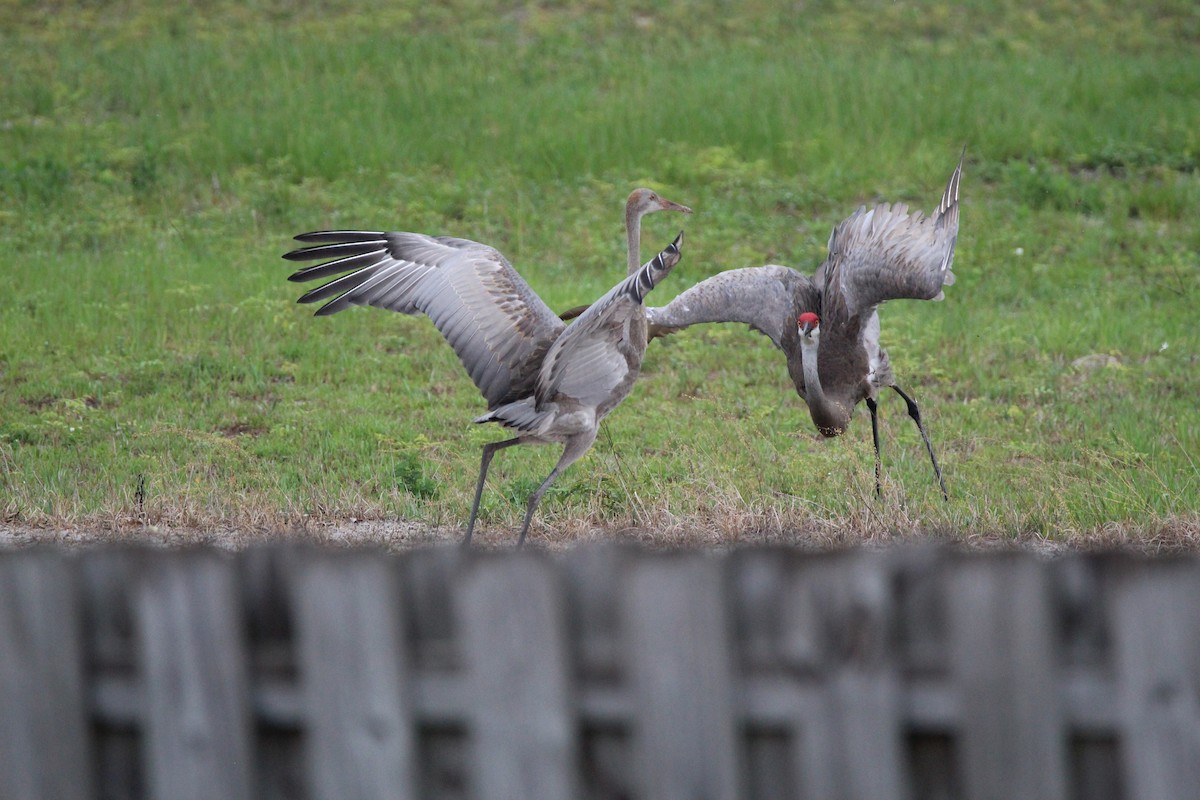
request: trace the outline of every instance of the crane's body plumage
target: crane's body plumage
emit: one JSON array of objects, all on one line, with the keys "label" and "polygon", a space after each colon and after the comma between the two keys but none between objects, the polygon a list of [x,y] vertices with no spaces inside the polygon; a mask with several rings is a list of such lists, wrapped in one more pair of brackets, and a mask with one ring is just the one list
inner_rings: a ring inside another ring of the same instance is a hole
[{"label": "crane's body plumage", "polygon": [[[891,299],[943,300],[942,288],[955,282],[951,268],[959,221],[958,197],[962,166],[961,158],[935,211],[928,217],[901,204],[881,204],[869,209],[862,207],[835,227],[829,240],[827,257],[811,278],[787,266],[771,265],[724,271],[686,290],[666,306],[647,309],[651,337],[671,333],[694,324],[717,322],[741,322],[768,336],[786,355],[789,374],[798,393],[805,401],[815,426],[824,436],[837,436],[846,431],[856,406],[865,400],[871,412],[876,451],[878,488],[878,442],[875,404],[880,387],[891,387],[903,397],[924,438],[944,493],[944,483],[915,402],[897,386],[887,353],[881,346],[878,306]],[[806,312],[819,316],[820,337],[801,335],[797,319]]]},{"label": "crane's body plumage", "polygon": [[[517,444],[557,443],[565,449],[553,471],[531,497],[519,539],[522,544],[539,499],[559,473],[585,453],[594,442],[600,421],[628,396],[639,373],[647,341],[644,295],[667,275],[680,258],[682,233],[663,251],[622,280],[569,326],[552,312],[497,249],[467,239],[402,232],[326,231],[297,235],[296,240],[311,245],[286,253],[284,258],[296,261],[333,259],[295,272],[290,280],[302,281],[340,276],[300,297],[300,303],[327,301],[316,313],[325,316],[356,305],[369,305],[406,314],[425,313],[449,343],[489,406],[474,422],[499,424],[514,431],[514,438],[485,445],[474,502],[463,543],[470,542],[488,466],[495,451]],[[654,195],[659,210],[675,207]]]}]

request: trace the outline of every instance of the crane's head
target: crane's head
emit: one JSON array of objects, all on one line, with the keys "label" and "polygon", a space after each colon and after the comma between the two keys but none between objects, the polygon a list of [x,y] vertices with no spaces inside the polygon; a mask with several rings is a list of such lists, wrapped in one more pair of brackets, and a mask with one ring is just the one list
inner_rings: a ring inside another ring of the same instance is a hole
[{"label": "crane's head", "polygon": [[643,188],[638,188],[631,193],[627,201],[627,214],[640,217],[648,213],[666,210],[689,214],[693,211],[688,207],[663,198],[651,189]]},{"label": "crane's head", "polygon": [[819,335],[819,327],[820,321],[818,315],[812,312],[805,312],[800,314],[797,320],[798,330],[801,336],[807,339],[816,339]]}]

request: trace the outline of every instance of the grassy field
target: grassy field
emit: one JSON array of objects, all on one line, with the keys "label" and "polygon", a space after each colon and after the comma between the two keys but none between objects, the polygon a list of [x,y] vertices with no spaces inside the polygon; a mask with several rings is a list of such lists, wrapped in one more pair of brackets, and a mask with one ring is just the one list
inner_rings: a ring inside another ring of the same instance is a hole
[{"label": "grassy field", "polygon": [[[771,343],[737,326],[700,327],[651,345],[640,385],[605,424],[594,450],[561,479],[545,500],[532,536],[543,543],[623,534],[681,542],[797,541],[816,544],[928,533],[975,539],[1047,539],[1078,544],[1134,540],[1149,547],[1200,542],[1200,332],[1200,9],[1188,0],[1148,3],[866,2],[748,3],[733,17],[724,3],[551,3],[209,3],[166,9],[137,0],[114,4],[0,1],[0,232],[5,250],[0,308],[0,513],[10,526],[291,528],[352,520],[393,520],[453,536],[466,519],[481,444],[503,432],[469,423],[485,406],[450,350],[427,321],[366,309],[313,320],[280,256],[297,232],[337,226],[453,234],[496,245],[555,309],[593,300],[623,275],[622,200],[635,185],[650,185],[697,213],[647,218],[646,254],[686,227],[684,262],[650,298],[657,304],[720,269],[776,262],[811,271],[821,261],[830,228],[860,204],[891,199],[930,209],[965,143],[968,148],[955,284],[944,303],[894,302],[882,310],[884,338],[901,384],[920,401],[952,493],[943,503],[915,430],[891,393],[881,400],[885,497],[876,502],[867,412],[839,440],[819,441]],[[558,448],[519,448],[496,457],[481,517],[487,541],[507,541],[530,491],[552,467]]]}]

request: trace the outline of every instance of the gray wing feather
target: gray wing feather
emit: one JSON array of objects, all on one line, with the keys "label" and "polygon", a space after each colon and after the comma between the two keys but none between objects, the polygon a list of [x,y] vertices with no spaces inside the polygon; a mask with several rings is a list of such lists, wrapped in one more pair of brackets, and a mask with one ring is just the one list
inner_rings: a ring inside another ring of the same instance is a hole
[{"label": "gray wing feather", "polygon": [[[547,355],[538,378],[537,399],[540,404],[560,393],[587,405],[599,405],[611,397],[622,383],[636,378],[636,373],[621,345],[627,327],[622,313],[633,313],[638,306],[630,297],[606,296],[591,308],[601,306],[603,312],[585,320],[582,316],[559,337]],[[638,346],[630,341],[625,349]],[[645,341],[639,343],[644,353]]]},{"label": "gray wing feather", "polygon": [[888,300],[900,298],[942,300],[942,287],[955,283],[951,268],[958,229],[959,215],[958,197],[962,166],[961,159],[932,217],[926,217],[920,212],[909,213],[905,204],[882,204],[870,209],[861,208],[836,227],[830,238],[828,258],[814,277],[818,286],[823,286],[828,314],[832,309],[852,317],[867,311]]},{"label": "gray wing feather", "polygon": [[300,297],[300,303],[332,299],[316,313],[332,314],[354,305],[369,305],[408,314],[426,313],[453,348],[490,406],[509,400],[532,386],[541,357],[565,326],[495,248],[464,239],[401,232],[381,233],[349,231],[345,232],[318,232],[297,237],[300,241],[324,243],[287,253],[284,258],[301,261],[335,257],[335,261],[299,270],[291,280],[310,280],[355,270]]},{"label": "gray wing feather", "polygon": [[647,318],[652,327],[667,333],[696,324],[718,322],[742,322],[768,337],[781,348],[785,329],[789,326],[795,327],[796,316],[806,310],[819,311],[819,297],[815,286],[808,277],[790,268],[776,265],[728,270],[711,277],[680,294],[666,306],[647,308]]},{"label": "gray wing feather", "polygon": [[541,367],[535,393],[538,406],[560,393],[587,405],[615,404],[626,396],[637,376],[646,347],[642,299],[681,259],[682,232],[671,245],[622,281],[584,311],[552,345]]}]

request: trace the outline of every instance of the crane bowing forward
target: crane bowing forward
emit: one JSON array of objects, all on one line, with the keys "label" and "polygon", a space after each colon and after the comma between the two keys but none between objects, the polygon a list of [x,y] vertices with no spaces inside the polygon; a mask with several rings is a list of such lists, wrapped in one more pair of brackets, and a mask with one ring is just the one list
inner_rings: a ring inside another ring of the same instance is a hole
[{"label": "crane bowing forward", "polygon": [[768,336],[785,354],[790,375],[819,432],[828,438],[844,434],[857,404],[864,399],[871,414],[875,461],[876,495],[882,494],[877,409],[878,388],[890,387],[903,398],[927,448],[942,495],[948,499],[944,480],[916,402],[896,384],[887,353],[880,345],[879,304],[896,298],[943,300],[942,287],[955,283],[951,267],[959,221],[958,200],[963,161],[961,157],[938,205],[929,218],[900,204],[880,204],[869,210],[862,207],[835,228],[828,242],[828,256],[811,278],[791,268],[775,265],[730,270],[716,275],[686,290],[665,307],[647,309],[652,339],[698,323],[741,322]]}]

